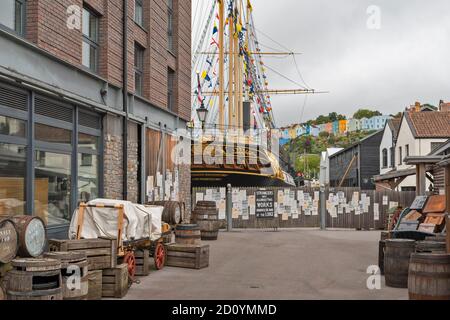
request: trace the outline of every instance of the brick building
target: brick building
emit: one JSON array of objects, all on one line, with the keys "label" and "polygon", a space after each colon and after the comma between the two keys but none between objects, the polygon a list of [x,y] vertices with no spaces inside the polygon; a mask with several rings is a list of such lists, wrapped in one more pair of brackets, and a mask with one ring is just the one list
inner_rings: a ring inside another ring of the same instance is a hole
[{"label": "brick building", "polygon": [[47,222],[50,236],[65,236],[71,215],[80,200],[99,198],[125,199],[142,203],[150,199],[181,199],[189,212],[190,203],[190,167],[175,165],[170,159],[170,154],[177,140],[174,130],[185,127],[190,118],[191,91],[190,87],[191,41],[191,0],[1,0],[0,12],[0,214],[37,214]]}]

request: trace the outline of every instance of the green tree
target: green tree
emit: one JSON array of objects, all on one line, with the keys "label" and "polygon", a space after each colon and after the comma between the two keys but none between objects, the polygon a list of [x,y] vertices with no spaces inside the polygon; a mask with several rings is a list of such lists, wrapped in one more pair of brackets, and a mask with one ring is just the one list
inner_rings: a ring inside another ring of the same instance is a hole
[{"label": "green tree", "polygon": [[319,172],[320,168],[320,155],[314,154],[307,154],[296,158],[295,164],[295,168],[296,172],[301,172],[306,178],[310,178],[317,174]]},{"label": "green tree", "polygon": [[354,119],[359,119],[359,120],[363,118],[371,118],[375,116],[379,116],[383,114],[378,111],[373,111],[369,109],[359,109],[353,116]]}]

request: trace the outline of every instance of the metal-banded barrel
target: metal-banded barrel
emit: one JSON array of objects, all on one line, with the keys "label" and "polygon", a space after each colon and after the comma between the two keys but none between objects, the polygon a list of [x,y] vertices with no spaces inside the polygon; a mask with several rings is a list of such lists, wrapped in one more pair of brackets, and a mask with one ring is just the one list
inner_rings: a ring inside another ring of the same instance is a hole
[{"label": "metal-banded barrel", "polygon": [[380,269],[380,274],[383,275],[384,275],[384,265],[385,247],[385,240],[380,240],[379,243],[379,252],[378,261],[378,265]]},{"label": "metal-banded barrel", "polygon": [[176,243],[181,244],[200,244],[201,242],[201,235],[199,226],[195,224],[181,224],[176,226],[175,233],[175,239]]},{"label": "metal-banded barrel", "polygon": [[13,269],[6,274],[6,291],[8,300],[62,300],[62,290],[61,267],[60,261],[53,259],[42,259],[31,258],[27,259],[16,259],[11,262]]},{"label": "metal-banded barrel", "polygon": [[61,262],[62,288],[63,300],[86,300],[88,295],[88,263],[86,253],[82,252],[70,251],[72,252],[53,252],[45,253],[44,256],[46,258],[58,260]]},{"label": "metal-banded barrel", "polygon": [[220,227],[220,223],[218,219],[218,210],[214,201],[198,201],[193,212],[192,217],[193,222],[197,224],[200,228],[201,232],[201,240],[217,240]]},{"label": "metal-banded barrel", "polygon": [[408,239],[391,239],[386,241],[386,245],[384,259],[384,267],[385,281],[387,286],[401,288],[407,288],[408,282],[408,273],[410,257],[415,249],[415,241]]},{"label": "metal-banded barrel", "polygon": [[411,256],[409,268],[408,286],[409,298],[412,300],[450,300],[450,254],[418,253],[413,253]]},{"label": "metal-banded barrel", "polygon": [[33,216],[15,216],[10,218],[14,221],[19,237],[19,246],[18,255],[21,257],[32,257],[34,258],[40,256],[44,251],[46,244],[47,238],[45,224],[41,218]]},{"label": "metal-banded barrel", "polygon": [[155,201],[147,203],[150,205],[162,206],[164,207],[162,215],[162,221],[172,225],[180,224],[181,223],[183,218],[182,215],[182,206],[180,202],[176,201]]},{"label": "metal-banded barrel", "polygon": [[0,264],[6,264],[12,261],[16,257],[18,250],[19,245],[18,240],[18,235],[13,221],[8,219],[0,219]]},{"label": "metal-banded barrel", "polygon": [[414,250],[418,253],[446,253],[446,246],[445,242],[427,241],[418,241],[416,244],[416,250]]}]

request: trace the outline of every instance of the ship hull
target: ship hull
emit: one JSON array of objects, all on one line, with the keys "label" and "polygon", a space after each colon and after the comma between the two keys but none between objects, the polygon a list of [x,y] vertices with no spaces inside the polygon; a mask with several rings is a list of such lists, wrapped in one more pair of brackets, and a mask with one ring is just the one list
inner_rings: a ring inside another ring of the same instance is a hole
[{"label": "ship hull", "polygon": [[293,186],[282,180],[269,176],[241,171],[217,171],[191,170],[191,182],[193,187],[225,187],[229,184],[234,187],[252,187],[256,186],[261,187],[291,187]]}]

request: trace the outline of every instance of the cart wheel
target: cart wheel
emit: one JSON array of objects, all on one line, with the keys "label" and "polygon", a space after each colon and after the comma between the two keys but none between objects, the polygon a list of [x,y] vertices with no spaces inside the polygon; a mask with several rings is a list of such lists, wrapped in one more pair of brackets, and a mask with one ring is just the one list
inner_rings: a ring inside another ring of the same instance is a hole
[{"label": "cart wheel", "polygon": [[136,261],[134,253],[135,252],[129,251],[125,254],[124,259],[124,263],[127,264],[128,270],[128,274],[131,281],[134,281],[134,279],[136,271]]},{"label": "cart wheel", "polygon": [[163,269],[166,259],[166,250],[163,244],[161,243],[157,243],[155,249],[153,257],[154,259],[156,269],[159,270]]}]

